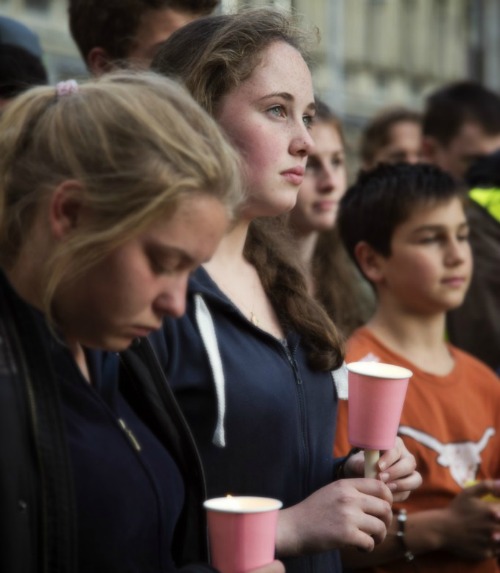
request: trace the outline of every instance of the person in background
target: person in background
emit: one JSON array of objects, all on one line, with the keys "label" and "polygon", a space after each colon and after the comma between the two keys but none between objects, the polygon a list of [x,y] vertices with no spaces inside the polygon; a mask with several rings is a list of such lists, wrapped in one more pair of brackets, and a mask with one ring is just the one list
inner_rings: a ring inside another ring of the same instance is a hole
[{"label": "person in background", "polygon": [[[211,256],[242,196],[237,158],[215,124],[177,84],[152,74],[121,73],[80,85],[73,81],[32,89],[9,104],[0,120],[0,383],[0,531],[0,571],[31,573],[51,571],[106,573],[141,572],[214,571],[207,563],[206,533],[202,505],[204,493],[188,428],[175,413],[177,406],[161,381],[125,357],[121,379],[104,376],[109,363],[136,338],[160,326],[162,317],[183,314],[188,273]],[[283,566],[277,562],[262,569],[260,573],[283,573]]]},{"label": "person in background", "polygon": [[289,214],[289,225],[296,242],[303,264],[309,293],[318,300],[344,336],[349,336],[353,330],[366,322],[373,311],[373,298],[371,290],[349,258],[341,242],[335,225],[339,203],[347,188],[345,142],[340,121],[325,103],[316,98],[316,112],[311,130],[315,145],[308,157],[303,182],[299,190],[296,204]]},{"label": "person in background", "polygon": [[[377,292],[377,310],[367,325],[354,333],[347,345],[347,361],[375,361],[402,366],[412,371],[398,432],[416,458],[424,483],[407,500],[393,505],[395,515],[386,539],[368,556],[346,549],[342,554],[347,566],[373,566],[369,571],[407,573],[497,573],[500,550],[500,513],[498,504],[482,498],[487,495],[500,496],[500,433],[500,385],[498,379],[486,365],[444,340],[445,314],[462,303],[471,278],[472,258],[468,237],[469,229],[463,206],[463,191],[451,176],[433,165],[384,165],[362,175],[346,193],[340,207],[338,225],[347,250]],[[339,428],[336,439],[337,455],[350,449],[347,427],[348,401],[339,406]]]},{"label": "person in background", "polygon": [[421,482],[412,458],[399,444],[380,459],[379,479],[336,479],[348,475],[362,475],[363,455],[333,461],[332,454],[337,398],[331,372],[344,364],[341,338],[321,307],[310,297],[288,237],[276,237],[277,217],[293,209],[305,171],[307,156],[314,148],[309,128],[316,110],[311,75],[304,57],[304,35],[289,16],[276,10],[260,9],[231,15],[211,16],[191,23],[178,30],[163,44],[153,62],[153,69],[181,80],[199,103],[212,114],[241,155],[246,198],[233,225],[223,239],[211,262],[202,266],[190,279],[187,315],[177,321],[165,320],[160,337],[151,337],[198,446],[205,469],[209,496],[238,495],[261,495],[280,499],[285,504],[278,521],[276,555],[285,558],[287,572],[340,571],[337,548],[348,543],[369,551],[385,537],[393,495],[404,497]]},{"label": "person in background", "polygon": [[116,67],[130,66],[148,68],[158,48],[176,29],[197,18],[211,13],[219,5],[219,0],[119,0],[69,0],[69,25],[71,34],[90,73],[97,76]]},{"label": "person in background", "polygon": [[[481,84],[471,81],[461,81],[446,85],[429,96],[427,100],[423,123],[424,137],[423,151],[427,160],[447,171],[458,180],[465,180],[468,187],[475,187],[474,174],[470,183],[466,181],[467,173],[482,158],[500,150],[500,96]],[[500,243],[498,220],[484,203],[485,191],[472,191],[469,203],[466,207],[471,229],[471,241],[475,263],[475,270],[470,290],[462,306],[448,316],[447,332],[450,341],[485,361],[499,373],[498,346],[500,340],[497,319],[500,308],[496,296],[498,285],[495,259]],[[492,166],[486,179],[483,175],[479,188],[496,189],[495,158],[485,159],[483,164]],[[498,194],[494,192],[489,195],[494,201]]]},{"label": "person in background", "polygon": [[500,96],[491,90],[477,82],[466,80],[445,85],[429,95],[426,101],[422,122],[423,134],[422,154],[425,160],[448,172],[458,180],[463,180],[467,170],[478,157],[491,153],[500,148]]},{"label": "person in background", "polygon": [[0,110],[15,97],[30,87],[38,85],[46,85],[48,81],[48,75],[42,60],[42,51],[38,36],[23,24],[15,20],[0,15]]},{"label": "person in background", "polygon": [[474,271],[469,289],[462,305],[450,312],[447,318],[447,333],[451,342],[485,362],[500,376],[500,277],[498,271],[500,267],[500,150],[489,155],[480,157],[471,167],[466,174],[466,184],[469,190],[466,211],[470,227],[470,242],[474,259]]},{"label": "person in background", "polygon": [[360,145],[360,157],[363,170],[372,169],[381,162],[390,163],[404,162],[412,164],[421,161],[422,133],[422,118],[420,113],[404,107],[396,106],[383,109],[369,121],[362,131]]}]

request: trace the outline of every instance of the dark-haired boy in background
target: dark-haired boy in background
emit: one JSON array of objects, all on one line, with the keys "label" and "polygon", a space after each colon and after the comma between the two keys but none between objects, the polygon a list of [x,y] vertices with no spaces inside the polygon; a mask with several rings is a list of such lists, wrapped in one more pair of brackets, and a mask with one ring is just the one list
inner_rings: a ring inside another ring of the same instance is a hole
[{"label": "dark-haired boy in background", "polygon": [[466,80],[447,84],[434,92],[427,98],[423,118],[423,153],[424,159],[446,171],[458,180],[463,180],[467,170],[475,160],[500,148],[500,96],[481,84],[470,80]]},{"label": "dark-haired boy in background", "polygon": [[[500,384],[494,374],[483,363],[444,341],[445,313],[462,303],[470,280],[472,261],[461,191],[449,175],[432,165],[382,165],[361,177],[347,192],[341,203],[338,220],[341,236],[348,251],[377,293],[377,310],[366,326],[356,331],[348,342],[347,361],[369,360],[399,365],[413,370],[398,432],[416,459],[424,484],[403,503],[393,505],[397,514],[386,540],[369,555],[345,551],[344,558],[347,565],[380,565],[372,571],[435,573],[496,573],[500,542],[500,512],[497,506],[481,499],[486,494],[500,495],[500,444]],[[340,404],[336,446],[337,455],[349,451],[346,402]],[[466,487],[477,479],[481,484]]]},{"label": "dark-haired boy in background", "polygon": [[119,66],[127,64],[145,68],[149,66],[160,44],[168,38],[174,31],[193,20],[211,13],[219,5],[219,0],[69,0],[69,23],[71,34],[90,72],[94,75],[99,75]]}]

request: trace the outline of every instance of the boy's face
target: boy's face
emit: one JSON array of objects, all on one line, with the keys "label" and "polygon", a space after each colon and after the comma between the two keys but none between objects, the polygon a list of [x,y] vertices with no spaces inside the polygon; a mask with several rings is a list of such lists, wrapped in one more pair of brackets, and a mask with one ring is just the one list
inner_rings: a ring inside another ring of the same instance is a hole
[{"label": "boy's face", "polygon": [[422,133],[420,124],[413,121],[402,120],[397,122],[392,125],[389,131],[389,140],[388,144],[378,150],[371,167],[373,167],[382,162],[391,163],[396,163],[403,162],[412,164],[420,162],[421,156]]},{"label": "boy's face", "polygon": [[474,122],[467,122],[462,127],[455,137],[445,146],[433,138],[425,138],[423,149],[427,159],[432,163],[451,174],[455,179],[459,180],[463,179],[468,169],[475,160],[484,155],[490,154],[500,148],[500,134],[491,135],[486,133],[481,126]]},{"label": "boy's face", "polygon": [[468,227],[461,201],[456,197],[447,202],[416,207],[409,219],[395,228],[391,244],[391,254],[387,257],[379,256],[381,279],[378,285],[379,294],[389,298],[397,307],[406,312],[421,314],[431,314],[444,312],[457,307],[462,303],[470,281],[472,270],[472,257],[468,237]]},{"label": "boy's face", "polygon": [[134,44],[127,56],[128,60],[141,67],[149,67],[161,44],[173,33],[181,27],[196,19],[199,15],[188,11],[183,12],[169,8],[147,9],[142,16],[134,40]]}]

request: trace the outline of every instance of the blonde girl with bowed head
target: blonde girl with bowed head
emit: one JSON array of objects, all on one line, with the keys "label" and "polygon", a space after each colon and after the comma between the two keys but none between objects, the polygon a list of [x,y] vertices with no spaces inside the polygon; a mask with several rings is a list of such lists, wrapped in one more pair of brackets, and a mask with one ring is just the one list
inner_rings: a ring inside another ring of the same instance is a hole
[{"label": "blonde girl with bowed head", "polygon": [[347,176],[345,142],[342,125],[339,119],[325,103],[316,98],[316,112],[311,132],[315,145],[307,160],[304,179],[299,191],[296,205],[290,213],[288,220],[292,234],[296,240],[297,250],[303,266],[309,293],[317,299],[343,335],[347,338],[353,330],[367,322],[374,310],[374,302],[371,289],[352,263],[341,242],[335,225],[340,201],[347,189]]},{"label": "blonde girl with bowed head", "polygon": [[164,43],[153,62],[153,69],[181,80],[195,98],[215,119],[240,153],[247,197],[211,261],[198,269],[189,282],[187,314],[178,321],[165,320],[161,335],[154,336],[154,343],[172,387],[194,435],[205,468],[208,495],[261,495],[280,499],[285,504],[279,518],[276,549],[288,571],[341,571],[337,548],[349,544],[369,551],[384,538],[390,519],[392,496],[404,496],[421,482],[412,458],[398,441],[397,447],[383,455],[379,479],[334,479],[362,472],[362,455],[352,457],[342,466],[332,458],[337,398],[332,372],[344,363],[341,339],[324,311],[309,295],[289,240],[275,232],[276,217],[292,210],[304,178],[307,156],[314,147],[309,128],[315,111],[311,74],[304,58],[305,37],[287,15],[266,8],[232,15],[210,16],[181,28]]},{"label": "blonde girl with bowed head", "polygon": [[[184,312],[188,273],[211,256],[241,196],[237,159],[212,119],[175,83],[149,73],[121,73],[79,85],[73,81],[31,90],[9,105],[0,120],[0,360],[0,497],[0,570],[25,573],[54,572],[110,573],[178,571],[214,571],[207,565],[186,563],[204,559],[203,486],[195,481],[198,473],[190,437],[165,386],[140,373],[140,364],[125,359],[126,374],[119,380],[104,375],[114,355],[97,350],[124,351],[136,337],[159,327],[164,316],[178,316]],[[278,561],[262,570],[268,573],[284,571]]]}]

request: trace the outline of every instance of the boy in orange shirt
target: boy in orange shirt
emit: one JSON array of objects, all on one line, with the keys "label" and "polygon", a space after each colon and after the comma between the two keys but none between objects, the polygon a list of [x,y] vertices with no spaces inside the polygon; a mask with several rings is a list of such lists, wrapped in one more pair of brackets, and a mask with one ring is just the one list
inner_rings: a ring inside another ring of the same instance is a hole
[{"label": "boy in orange shirt", "polygon": [[[348,567],[370,566],[377,572],[457,573],[462,572],[492,573],[500,571],[497,558],[500,553],[500,505],[481,499],[487,494],[500,495],[500,432],[500,383],[494,373],[478,360],[444,341],[445,313],[461,304],[471,278],[472,260],[460,189],[450,176],[432,165],[381,165],[372,172],[362,174],[357,183],[348,190],[342,201],[338,221],[341,236],[349,253],[377,293],[377,310],[366,326],[357,330],[348,342],[347,361],[371,360],[399,365],[413,370],[402,415],[399,434],[416,459],[424,483],[406,502],[393,505],[397,514],[385,541],[368,555],[346,550],[342,558]],[[347,402],[340,404],[335,451],[338,456],[349,451],[347,429]],[[468,483],[478,480],[479,484],[467,488]]]}]

